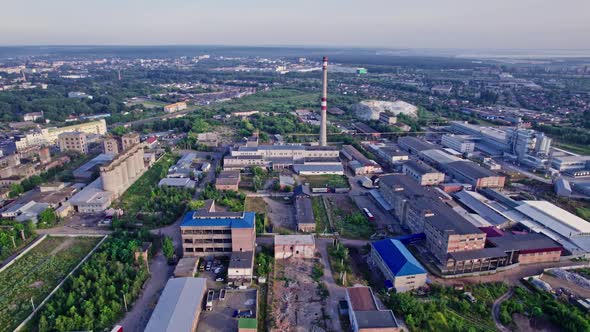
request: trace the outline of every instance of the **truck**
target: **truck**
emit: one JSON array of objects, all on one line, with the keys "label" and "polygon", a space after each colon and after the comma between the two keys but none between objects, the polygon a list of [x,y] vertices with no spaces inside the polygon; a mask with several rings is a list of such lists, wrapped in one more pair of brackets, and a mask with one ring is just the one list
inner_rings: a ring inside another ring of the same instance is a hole
[{"label": "truck", "polygon": [[373,215],[367,208],[363,208],[362,210],[364,214],[365,214],[369,221],[375,221],[375,217]]}]

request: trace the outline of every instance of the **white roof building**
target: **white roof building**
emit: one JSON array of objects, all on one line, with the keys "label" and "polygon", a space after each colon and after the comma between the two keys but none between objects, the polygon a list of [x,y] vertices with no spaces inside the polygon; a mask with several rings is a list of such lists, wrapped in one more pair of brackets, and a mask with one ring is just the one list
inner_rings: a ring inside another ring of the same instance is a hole
[{"label": "white roof building", "polygon": [[196,330],[203,299],[207,289],[206,282],[207,278],[198,278],[186,277],[184,278],[175,278],[168,281],[163,291],[144,331],[147,332],[191,332]]},{"label": "white roof building", "polygon": [[546,201],[523,201],[515,209],[527,218],[518,221],[530,229],[544,234],[563,245],[566,249],[574,254],[585,253],[590,252],[590,223],[557,206]]}]

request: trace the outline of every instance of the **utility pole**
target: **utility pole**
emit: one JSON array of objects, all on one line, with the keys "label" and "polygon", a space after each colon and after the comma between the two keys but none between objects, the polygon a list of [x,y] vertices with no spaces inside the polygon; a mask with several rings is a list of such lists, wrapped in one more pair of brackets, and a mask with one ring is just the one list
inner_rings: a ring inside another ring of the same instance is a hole
[{"label": "utility pole", "polygon": [[34,313],[36,310],[33,299],[33,297],[31,297],[31,302],[33,310]]},{"label": "utility pole", "polygon": [[128,312],[128,308],[125,294],[123,294],[123,298],[126,312]]}]

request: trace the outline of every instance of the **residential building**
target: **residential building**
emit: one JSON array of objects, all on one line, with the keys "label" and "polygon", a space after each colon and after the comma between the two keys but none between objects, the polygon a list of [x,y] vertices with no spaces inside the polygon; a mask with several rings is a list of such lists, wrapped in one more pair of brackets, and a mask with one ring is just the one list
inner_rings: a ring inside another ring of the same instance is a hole
[{"label": "residential building", "polygon": [[313,235],[309,234],[310,235],[274,235],[274,247],[275,259],[300,258],[308,258],[310,259],[315,257],[315,240]]},{"label": "residential building", "polygon": [[409,176],[417,182],[422,186],[432,186],[437,185],[445,181],[445,173],[440,172],[426,164],[422,162],[414,160],[410,160],[402,165],[402,172]]},{"label": "residential building", "polygon": [[391,281],[396,292],[403,292],[415,289],[421,287],[426,284],[427,272],[416,259],[400,241],[395,239],[386,239],[371,243],[371,256],[372,260],[381,271],[386,279]]},{"label": "residential building", "polygon": [[163,108],[165,113],[172,113],[187,109],[187,105],[186,102],[178,102],[173,104],[165,105]]},{"label": "residential building", "polygon": [[79,152],[83,154],[88,154],[88,144],[87,137],[86,133],[82,132],[69,132],[67,133],[63,133],[58,136],[58,144],[61,152],[70,151],[75,151]]},{"label": "residential building", "polygon": [[145,328],[144,332],[196,332],[203,301],[207,290],[207,279],[186,277],[169,279]]},{"label": "residential building", "polygon": [[370,287],[360,286],[355,287],[350,287],[346,289],[346,300],[348,305],[348,309],[350,324],[353,332],[397,332],[402,331],[392,311],[390,310],[381,310]]}]

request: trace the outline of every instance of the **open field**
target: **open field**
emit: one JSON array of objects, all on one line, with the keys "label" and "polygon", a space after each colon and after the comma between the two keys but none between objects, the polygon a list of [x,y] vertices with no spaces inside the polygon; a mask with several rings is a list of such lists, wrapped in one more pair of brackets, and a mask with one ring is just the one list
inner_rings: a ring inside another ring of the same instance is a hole
[{"label": "open field", "polygon": [[375,233],[375,224],[367,219],[367,218],[358,208],[350,197],[349,195],[333,195],[325,198],[331,218],[334,224],[335,231],[339,232],[339,234],[346,238],[369,239],[371,235]]},{"label": "open field", "polygon": [[97,237],[80,237],[74,238],[48,237],[29,252],[16,261],[0,274],[0,331],[7,331],[12,330],[32,312],[31,299],[37,306],[56,286],[101,239]]}]

